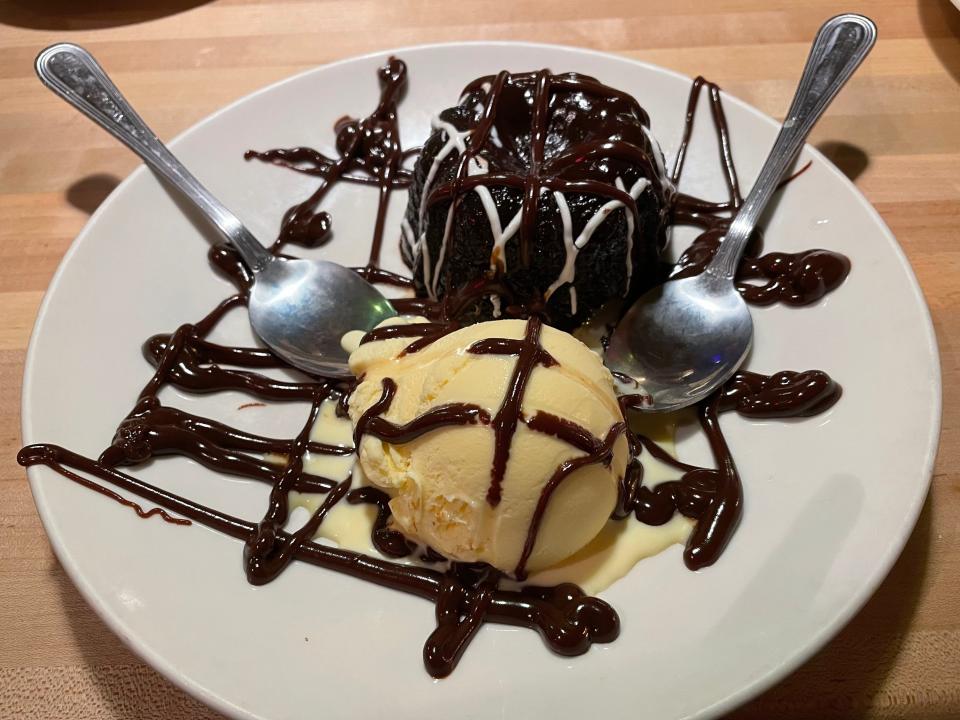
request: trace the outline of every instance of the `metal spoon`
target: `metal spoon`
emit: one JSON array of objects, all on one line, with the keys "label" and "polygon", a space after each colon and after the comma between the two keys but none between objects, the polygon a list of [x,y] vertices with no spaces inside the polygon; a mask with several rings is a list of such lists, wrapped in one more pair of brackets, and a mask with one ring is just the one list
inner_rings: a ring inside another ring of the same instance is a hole
[{"label": "metal spoon", "polygon": [[636,379],[651,402],[642,409],[653,411],[670,411],[696,403],[729,379],[745,359],[752,343],[753,327],[750,311],[734,285],[734,277],[744,249],[766,205],[818,119],[873,46],[877,33],[875,24],[863,15],[845,14],[829,19],[817,34],[791,106],[774,145],[754,185],[731,224],[715,256],[701,275],[666,283],[645,293],[625,314],[610,339],[605,358],[608,367]]},{"label": "metal spoon", "polygon": [[180,162],[139,117],[89,52],[73,44],[60,43],[43,50],[36,59],[36,72],[45,85],[118,139],[142,158],[147,165],[183,193],[233,246],[254,276],[249,302],[249,318],[254,331],[273,351],[296,367],[309,373],[337,377],[350,375],[346,352],[339,341],[350,330],[368,330],[396,313],[385,297],[352,270],[327,261],[278,258],[267,251],[238,218],[220,203]]}]

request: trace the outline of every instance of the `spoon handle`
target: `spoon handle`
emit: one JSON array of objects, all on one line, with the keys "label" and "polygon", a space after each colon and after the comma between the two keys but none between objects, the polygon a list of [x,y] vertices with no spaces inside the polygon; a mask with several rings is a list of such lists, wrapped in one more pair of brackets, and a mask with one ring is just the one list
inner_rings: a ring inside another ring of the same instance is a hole
[{"label": "spoon handle", "polygon": [[849,79],[874,45],[877,35],[876,25],[868,18],[855,14],[843,14],[830,19],[821,27],[814,42],[791,106],[772,149],[751,190],[730,226],[706,272],[723,280],[733,280],[741,257],[751,235],[780,180],[799,152],[811,130],[838,92]]},{"label": "spoon handle", "polygon": [[251,271],[258,272],[272,257],[236,216],[220,203],[180,162],[136,113],[89,52],[74,44],[60,43],[42,50],[35,62],[36,73],[46,86],[114,136],[141,157],[146,164],[176,187],[197,206],[200,210],[235,247]]}]

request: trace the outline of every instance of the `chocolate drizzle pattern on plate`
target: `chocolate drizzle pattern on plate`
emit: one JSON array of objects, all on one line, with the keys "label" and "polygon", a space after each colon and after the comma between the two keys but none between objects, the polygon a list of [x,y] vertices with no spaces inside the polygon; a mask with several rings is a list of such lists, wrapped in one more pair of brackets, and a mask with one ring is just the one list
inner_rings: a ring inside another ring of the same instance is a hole
[{"label": "chocolate drizzle pattern on plate", "polygon": [[368,281],[406,285],[408,281],[402,277],[379,268],[386,213],[392,190],[409,186],[411,179],[410,171],[403,168],[404,160],[416,154],[419,149],[401,150],[397,113],[397,104],[406,84],[406,64],[392,56],[378,73],[381,84],[381,97],[376,109],[368,116],[359,120],[345,116],[335,123],[337,158],[331,158],[311,148],[274,149],[264,152],[246,151],[245,159],[259,159],[323,178],[320,186],[307,200],[290,208],[284,216],[278,238],[272,249],[278,252],[285,243],[295,243],[310,247],[321,245],[329,240],[330,215],[317,209],[331,187],[340,180],[375,186],[379,192],[375,227],[368,263],[360,272]]},{"label": "chocolate drizzle pattern on plate", "polygon": [[[499,573],[484,565],[452,563],[444,570],[388,561],[314,542],[314,534],[336,502],[373,504],[378,510],[370,541],[388,558],[412,555],[416,549],[389,525],[388,496],[375,488],[351,488],[351,483],[304,473],[304,453],[345,457],[355,449],[310,441],[310,434],[324,402],[334,402],[341,418],[354,383],[322,379],[274,380],[262,371],[288,367],[267,349],[216,344],[207,337],[228,312],[246,305],[251,278],[232,248],[225,244],[210,249],[210,263],[233,280],[238,289],[201,320],[146,340],[143,354],[156,369],[108,447],[96,461],[51,443],[25,446],[17,456],[22,466],[46,465],[65,477],[134,509],[139,516],[180,524],[201,523],[243,542],[246,576],[253,585],[271,582],[294,558],[431,600],[436,606],[437,627],[426,641],[422,658],[433,677],[448,676],[481,624],[491,622],[535,628],[550,648],[561,655],[580,655],[594,643],[612,642],[619,634],[619,616],[608,604],[570,584],[507,590],[498,587]],[[378,416],[390,406],[392,381],[384,381],[382,398],[358,423],[356,441],[364,432],[397,443],[449,423],[487,423],[498,433],[498,452],[491,471],[489,502],[496,505],[498,484],[517,422],[564,440],[584,453],[560,466],[544,488],[515,575],[522,577],[552,491],[578,467],[591,462],[609,463],[614,442],[625,433],[634,457],[621,484],[616,519],[632,514],[645,523],[659,524],[677,512],[698,519],[684,558],[694,568],[712,564],[728,541],[739,519],[742,497],[739,476],[720,429],[719,413],[730,409],[753,418],[800,417],[823,412],[840,397],[840,387],[821,371],[783,372],[768,376],[742,371],[720,391],[698,407],[698,417],[713,450],[717,468],[701,468],[683,463],[621,421],[601,439],[572,422],[543,413],[521,418],[520,407],[525,381],[536,367],[557,362],[539,345],[540,303],[507,302],[505,315],[528,318],[524,340],[495,339],[475,344],[470,352],[517,355],[514,376],[502,406],[493,417],[484,409],[464,405],[442,408],[401,428]],[[329,241],[330,217],[318,207],[331,186],[340,180],[372,187],[378,190],[377,218],[368,265],[356,270],[372,281],[410,287],[410,280],[379,267],[386,209],[393,191],[410,183],[410,173],[402,164],[417,151],[400,148],[396,105],[405,84],[406,67],[392,57],[379,72],[383,94],[374,112],[360,120],[343,119],[336,124],[338,156],[331,158],[307,147],[247,154],[322,179],[317,191],[287,212],[272,251],[279,255],[288,244],[317,245]],[[170,454],[188,457],[218,472],[269,483],[271,490],[267,509],[258,523],[238,518],[161,489],[117,468]],[[295,438],[264,437],[161,404],[157,394],[168,385],[194,394],[236,390],[260,402],[308,401],[311,409]],[[718,88],[698,78],[692,90],[683,142],[672,173],[675,183],[680,178],[700,88],[709,87],[711,112],[719,135],[730,197],[725,203],[710,203],[679,194],[671,211],[673,222],[696,225],[707,230],[682,262],[679,272],[695,272],[729,221],[723,214],[739,207],[741,199]],[[770,281],[758,301],[804,304],[835,288],[844,279],[850,263],[833,253],[814,251],[792,258],[768,256],[746,260],[744,280],[760,275]],[[447,292],[442,299],[410,298],[394,301],[398,311],[426,315],[428,323],[372,331],[364,341],[410,336],[407,352],[416,352],[459,327],[458,317],[470,303],[494,290],[511,299],[496,277]],[[326,493],[322,503],[303,527],[291,534],[283,529],[289,514],[290,491]],[[650,489],[642,485],[641,457],[645,452],[683,471],[681,479]],[[555,82],[582,82],[542,71],[536,74],[539,93]],[[525,226],[534,221],[538,192],[524,192]],[[109,485],[157,506],[148,511],[105,486]],[[620,398],[625,417],[643,401],[641,395]],[[422,557],[433,563],[437,555],[427,548]],[[456,196],[461,186],[444,191]]]},{"label": "chocolate drizzle pattern on plate", "polygon": [[[735,283],[747,303],[764,306],[779,302],[796,306],[812,304],[841,285],[851,270],[849,258],[828,250],[814,249],[796,253],[774,252],[761,256],[762,234],[757,230],[741,261]],[[705,230],[681,256],[670,279],[690,278],[703,272],[715,253],[731,220],[719,213],[737,211],[743,202],[732,154],[728,129],[718,86],[698,76],[694,81],[687,107],[684,133],[671,176],[675,184],[679,182],[691,137],[697,104],[701,90],[708,87],[711,113],[717,133],[729,200],[717,203],[708,202],[683,194],[677,195],[673,208],[673,223],[693,225]],[[811,167],[809,161],[797,172],[780,183],[781,188]]]}]

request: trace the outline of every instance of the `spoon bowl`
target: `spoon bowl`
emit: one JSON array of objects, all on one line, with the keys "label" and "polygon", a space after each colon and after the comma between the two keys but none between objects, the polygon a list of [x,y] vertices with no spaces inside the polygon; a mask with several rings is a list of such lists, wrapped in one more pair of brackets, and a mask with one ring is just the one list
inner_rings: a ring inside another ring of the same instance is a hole
[{"label": "spoon bowl", "polygon": [[266,264],[258,274],[250,295],[248,307],[251,325],[262,340],[275,352],[291,364],[311,374],[337,377],[351,374],[347,366],[348,352],[340,345],[343,335],[352,330],[369,329],[396,313],[389,301],[370,284],[353,271],[328,261],[278,258]]},{"label": "spoon bowl", "polygon": [[705,273],[697,276],[668,282],[649,291],[634,304],[619,324],[630,329],[630,333],[614,332],[606,349],[606,362],[611,367],[632,369],[631,377],[638,382],[652,407],[659,411],[671,411],[693,404],[724,382],[744,361],[752,346],[753,326],[751,314],[745,302],[737,292],[728,292],[725,283],[712,275]]}]

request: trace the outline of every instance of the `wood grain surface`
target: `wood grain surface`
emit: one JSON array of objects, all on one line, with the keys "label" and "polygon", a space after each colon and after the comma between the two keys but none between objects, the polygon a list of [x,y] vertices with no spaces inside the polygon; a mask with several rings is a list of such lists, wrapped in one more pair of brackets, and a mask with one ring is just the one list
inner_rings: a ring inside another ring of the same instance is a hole
[{"label": "wood grain surface", "polygon": [[26,345],[42,295],[65,250],[96,207],[137,162],[130,153],[39,85],[31,65],[39,48],[62,39],[84,44],[94,52],[162,137],[173,136],[221,106],[257,88],[313,66],[360,53],[424,42],[487,39],[531,40],[590,47],[656,63],[690,75],[702,73],[770,115],[780,116],[789,102],[810,41],[821,21],[840,11],[856,10],[874,17],[882,37],[870,58],[816,129],[812,140],[851,176],[889,224],[912,262],[932,312],[940,345],[944,386],[943,430],[932,491],[905,552],[875,596],[839,636],[787,680],[732,715],[737,719],[960,718],[960,251],[960,13],[946,0],[657,0],[275,0],[116,0],[110,3],[31,0],[0,2],[0,717],[81,720],[212,718],[216,715],[182,693],[131,654],[86,605],[53,556],[37,516],[22,468],[18,467],[20,386]]}]

